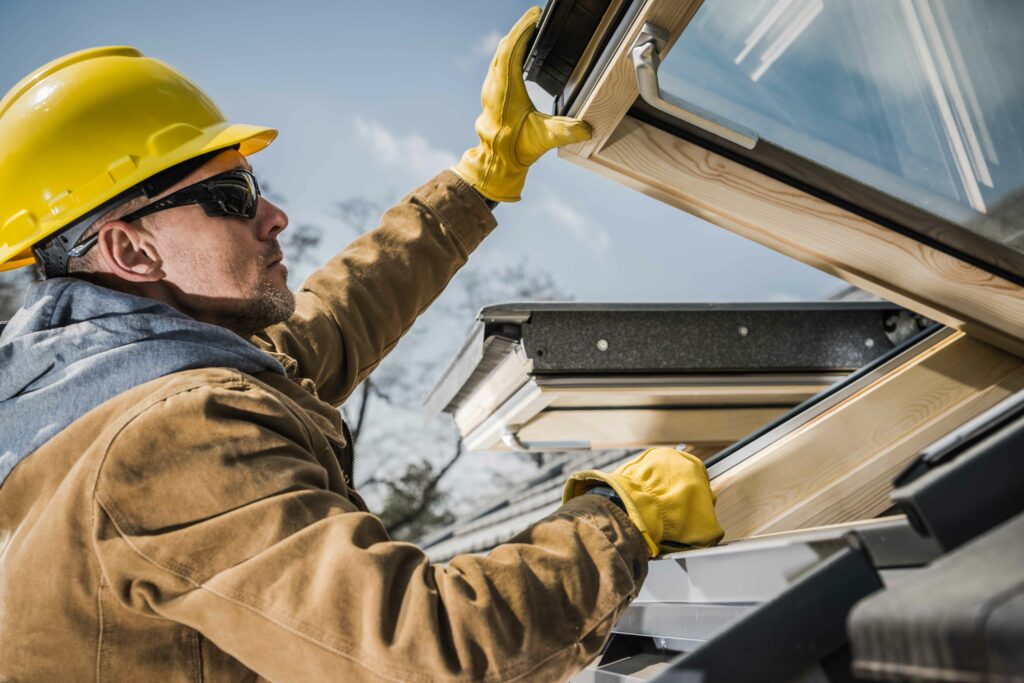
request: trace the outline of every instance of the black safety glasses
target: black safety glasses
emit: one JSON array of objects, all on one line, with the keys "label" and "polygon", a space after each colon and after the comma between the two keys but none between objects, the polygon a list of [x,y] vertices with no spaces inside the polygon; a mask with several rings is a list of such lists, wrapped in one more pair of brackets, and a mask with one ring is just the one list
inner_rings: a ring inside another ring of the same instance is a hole
[{"label": "black safety glasses", "polygon": [[[172,193],[162,199],[116,219],[125,222],[132,222],[157,212],[173,208],[195,204],[201,207],[209,217],[223,217],[227,216],[251,219],[256,215],[261,194],[256,177],[247,170],[237,169],[216,175]],[[79,257],[89,251],[98,241],[99,234],[97,232],[67,252],[68,257]]]}]

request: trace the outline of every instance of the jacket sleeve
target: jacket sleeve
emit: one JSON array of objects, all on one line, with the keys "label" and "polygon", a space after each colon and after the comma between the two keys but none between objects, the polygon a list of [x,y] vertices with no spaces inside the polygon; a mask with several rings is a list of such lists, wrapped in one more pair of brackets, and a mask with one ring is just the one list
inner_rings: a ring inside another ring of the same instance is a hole
[{"label": "jacket sleeve", "polygon": [[96,479],[93,543],[106,584],[125,608],[187,625],[265,679],[284,681],[332,680],[407,681],[562,681],[597,655],[615,621],[638,590],[647,570],[647,550],[625,513],[598,496],[581,496],[485,556],[458,556],[446,566],[433,565],[415,545],[390,540],[378,519],[355,508],[342,493],[329,490],[317,443],[297,414],[266,389],[240,381],[232,386],[200,387],[171,396],[140,412],[113,440]]},{"label": "jacket sleeve", "polygon": [[296,312],[288,321],[268,328],[255,339],[264,349],[285,354],[298,362],[298,375],[314,380],[321,399],[338,406],[398,342],[422,311],[440,294],[448,282],[488,233],[497,225],[491,212],[479,195],[453,172],[445,171],[411,194],[384,215],[379,227],[358,238],[305,281],[296,296]]}]

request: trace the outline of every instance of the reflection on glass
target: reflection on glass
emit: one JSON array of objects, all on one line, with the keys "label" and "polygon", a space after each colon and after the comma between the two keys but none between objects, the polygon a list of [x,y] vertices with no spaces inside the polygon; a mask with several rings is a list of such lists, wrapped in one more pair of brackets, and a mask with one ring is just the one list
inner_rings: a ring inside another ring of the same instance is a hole
[{"label": "reflection on glass", "polygon": [[1019,220],[1024,182],[1024,0],[708,0],[663,62],[660,71],[662,91],[753,129],[763,139],[1024,252],[1024,227]]}]

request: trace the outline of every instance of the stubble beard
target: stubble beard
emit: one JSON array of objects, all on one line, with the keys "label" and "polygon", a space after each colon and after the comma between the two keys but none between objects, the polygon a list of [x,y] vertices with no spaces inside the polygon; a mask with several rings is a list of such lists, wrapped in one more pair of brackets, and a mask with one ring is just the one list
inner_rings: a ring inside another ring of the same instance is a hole
[{"label": "stubble beard", "polygon": [[[234,310],[222,311],[218,324],[231,330],[244,338],[248,338],[268,327],[286,320],[295,312],[295,296],[286,286],[282,287],[271,281],[272,276],[265,270],[269,274],[257,286],[251,297],[242,302]],[[287,280],[287,271],[284,278]],[[279,267],[284,268],[283,264]]]}]

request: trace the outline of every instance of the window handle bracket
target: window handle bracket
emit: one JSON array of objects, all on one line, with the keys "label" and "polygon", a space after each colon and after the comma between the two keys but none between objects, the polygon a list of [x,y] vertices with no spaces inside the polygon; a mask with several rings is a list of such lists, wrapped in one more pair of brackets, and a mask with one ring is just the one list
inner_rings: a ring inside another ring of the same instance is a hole
[{"label": "window handle bracket", "polygon": [[661,62],[661,56],[667,44],[669,35],[667,31],[659,26],[648,22],[643,27],[631,50],[631,55],[635,69],[640,97],[651,106],[664,113],[747,149],[754,149],[759,137],[756,132],[672,96],[662,95],[659,84],[658,72]]}]

